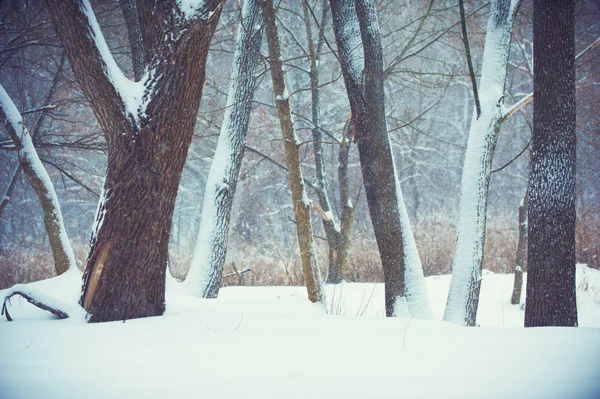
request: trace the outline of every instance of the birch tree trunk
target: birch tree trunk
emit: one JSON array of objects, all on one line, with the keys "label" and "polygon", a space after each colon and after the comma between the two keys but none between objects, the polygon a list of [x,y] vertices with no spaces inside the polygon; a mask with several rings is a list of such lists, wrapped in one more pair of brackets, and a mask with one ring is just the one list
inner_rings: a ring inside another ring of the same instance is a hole
[{"label": "birch tree trunk", "polygon": [[14,103],[9,96],[2,85],[0,85],[0,117],[4,122],[7,131],[17,150],[20,164],[24,172],[31,184],[39,200],[43,210],[45,226],[54,260],[56,274],[60,275],[70,269],[77,270],[74,254],[64,224],[59,202],[53,184],[36,151],[28,128]]},{"label": "birch tree trunk", "polygon": [[272,0],[260,0],[262,7],[265,24],[265,30],[269,51],[269,61],[278,118],[281,126],[288,173],[288,180],[291,191],[298,239],[304,275],[308,293],[308,297],[311,302],[326,302],[314,245],[310,217],[310,204],[305,188],[300,164],[299,147],[292,120],[288,94],[285,84],[282,56],[275,16],[275,12]]},{"label": "birch tree trunk", "polygon": [[206,185],[199,232],[190,269],[185,282],[188,291],[205,298],[216,298],[220,288],[223,266],[226,258],[230,216],[240,170],[243,158],[253,95],[257,82],[256,69],[261,58],[260,49],[263,32],[263,20],[259,0],[244,0],[242,12],[242,20],[238,28],[236,48],[234,56],[227,106],[217,146]]},{"label": "birch tree trunk", "polygon": [[180,9],[178,3],[153,0],[143,0],[136,2],[148,71],[139,82],[132,82],[124,76],[111,55],[88,0],[65,1],[59,0],[46,0],[49,13],[77,81],[92,108],[108,142],[108,161],[105,182],[92,233],[91,246],[86,265],[80,302],[90,315],[89,322],[98,322],[161,315],[165,308],[165,277],[174,205],[181,174],[191,140],[202,93],[208,47],[219,18],[222,2],[215,0],[198,3],[195,8]]},{"label": "birch tree trunk", "polygon": [[[385,102],[383,84],[383,60],[379,27],[374,7],[370,0],[330,0],[334,30],[338,47],[338,52],[354,120],[355,136],[358,145],[367,201],[384,271],[386,316],[412,316],[426,318],[431,317],[431,310],[425,287],[422,268],[399,184],[385,119]],[[363,49],[362,57],[360,53],[361,41]],[[361,62],[364,58],[364,71]]]},{"label": "birch tree trunk", "polygon": [[455,252],[453,261],[451,282],[443,320],[467,326],[475,326],[481,281],[481,276],[485,238],[488,192],[493,156],[500,126],[504,117],[502,104],[513,22],[520,0],[492,0],[487,27],[483,58],[482,73],[479,88],[480,115],[474,110],[469,134],[462,175],[460,205]]},{"label": "birch tree trunk", "polygon": [[528,237],[528,271],[525,314],[525,326],[577,326],[575,236],[576,210],[576,102],[574,37],[575,25],[575,0],[534,0],[534,121],[531,158],[531,168],[529,184]]}]

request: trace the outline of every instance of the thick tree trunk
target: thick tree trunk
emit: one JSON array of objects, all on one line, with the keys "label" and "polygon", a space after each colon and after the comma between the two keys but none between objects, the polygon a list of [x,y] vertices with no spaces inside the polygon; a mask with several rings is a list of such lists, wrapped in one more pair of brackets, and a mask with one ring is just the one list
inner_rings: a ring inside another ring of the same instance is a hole
[{"label": "thick tree trunk", "polygon": [[[408,315],[427,318],[432,315],[424,284],[424,279],[419,257],[400,189],[386,125],[383,80],[383,60],[378,23],[373,4],[368,0],[356,0],[355,4],[347,0],[330,0],[339,55],[355,125],[355,138],[358,144],[364,184],[372,222],[379,249],[385,277],[385,304],[387,317]],[[361,38],[365,62],[361,80],[362,65],[358,62]]]},{"label": "thick tree trunk", "polygon": [[165,278],[168,255],[168,246],[174,205],[181,174],[191,140],[203,88],[208,47],[220,15],[220,1],[203,2],[192,19],[175,4],[146,0],[137,3],[149,72],[144,80],[134,83],[125,78],[109,52],[88,0],[69,1],[47,0],[49,12],[74,74],[104,131],[108,144],[108,163],[102,198],[99,204],[83,281],[81,303],[90,315],[89,322],[107,321],[159,315],[164,312]]},{"label": "thick tree trunk", "polygon": [[216,298],[219,291],[227,249],[230,216],[240,170],[243,158],[247,132],[249,123],[252,99],[257,82],[256,69],[261,58],[260,49],[263,33],[263,20],[259,0],[245,0],[242,12],[242,21],[238,28],[236,49],[234,57],[226,111],[217,146],[206,186],[199,232],[191,265],[185,284],[191,293],[207,298]]},{"label": "thick tree trunk", "polygon": [[20,165],[31,184],[39,200],[43,210],[45,227],[47,232],[55,264],[56,275],[60,275],[70,268],[77,270],[74,254],[65,228],[59,202],[53,184],[36,151],[28,129],[15,105],[1,85],[0,86],[0,117],[4,122],[7,130],[18,152]]},{"label": "thick tree trunk", "polygon": [[288,179],[292,197],[298,239],[304,275],[308,293],[308,297],[311,302],[320,302],[325,304],[325,293],[323,288],[313,240],[312,229],[310,217],[310,204],[305,189],[300,163],[299,147],[292,121],[288,94],[285,85],[282,57],[273,5],[272,0],[261,0],[262,7],[265,24],[265,29],[269,51],[269,58],[276,108],[282,131],[284,148],[288,173]]},{"label": "thick tree trunk", "polygon": [[574,48],[574,0],[534,0],[534,122],[529,186],[528,235],[528,271],[525,316],[525,326],[577,326],[575,247],[576,151],[575,53]]},{"label": "thick tree trunk", "polygon": [[523,283],[523,274],[527,269],[527,242],[528,238],[527,231],[527,220],[528,198],[528,193],[526,192],[519,207],[519,231],[518,244],[516,258],[516,264],[514,274],[514,282],[511,300],[511,304],[515,305],[520,303]]},{"label": "thick tree trunk", "polygon": [[461,195],[456,244],[452,270],[452,277],[444,316],[444,320],[467,326],[475,326],[478,305],[485,239],[488,192],[493,156],[501,123],[503,119],[502,104],[513,23],[519,0],[494,0],[491,5],[490,16],[488,21],[483,58],[482,73],[479,90],[481,109],[480,115],[474,110],[466,150],[461,183]]}]

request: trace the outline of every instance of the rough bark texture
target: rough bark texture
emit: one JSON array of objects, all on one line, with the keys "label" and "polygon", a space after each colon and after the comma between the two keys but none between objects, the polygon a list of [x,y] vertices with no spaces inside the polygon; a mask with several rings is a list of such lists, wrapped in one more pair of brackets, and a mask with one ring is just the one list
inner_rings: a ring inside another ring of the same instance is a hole
[{"label": "rough bark texture", "polygon": [[193,294],[207,298],[216,298],[221,284],[222,273],[227,251],[230,217],[240,169],[242,164],[250,116],[252,99],[257,82],[256,69],[261,58],[260,49],[263,33],[263,24],[261,6],[258,0],[245,0],[241,16],[243,20],[238,28],[236,47],[231,75],[231,84],[229,89],[227,107],[216,150],[206,186],[199,232],[191,265],[185,284]]},{"label": "rough bark texture", "polygon": [[18,152],[20,165],[31,184],[41,204],[44,216],[44,222],[53,256],[57,275],[64,273],[70,268],[76,268],[75,257],[64,225],[60,205],[53,184],[36,151],[28,129],[16,107],[2,86],[0,84],[0,117],[4,122],[6,129],[15,145]]},{"label": "rough bark texture", "polygon": [[526,193],[519,208],[519,231],[518,244],[516,258],[516,264],[514,274],[514,282],[511,300],[511,304],[515,305],[520,303],[523,283],[523,274],[527,269],[527,242],[528,238],[527,233],[527,218],[528,198],[528,194]]},{"label": "rough bark texture", "polygon": [[325,303],[325,295],[322,285],[320,273],[314,246],[310,216],[310,205],[305,189],[300,164],[299,148],[293,126],[288,94],[285,85],[282,57],[273,5],[272,0],[261,0],[262,9],[265,22],[265,29],[269,51],[269,60],[275,100],[278,117],[281,126],[288,173],[288,180],[291,191],[303,271],[308,293],[308,297],[311,302],[320,302]]},{"label": "rough bark texture", "polygon": [[529,187],[528,236],[528,273],[525,318],[525,326],[577,326],[575,247],[576,127],[574,25],[574,0],[534,0],[534,122]]},{"label": "rough bark texture", "polygon": [[469,326],[475,326],[481,283],[481,275],[485,240],[488,193],[493,157],[500,127],[503,119],[502,104],[513,23],[519,0],[493,0],[491,6],[490,15],[488,20],[483,58],[482,73],[479,90],[480,95],[481,115],[474,111],[467,146],[461,181],[461,194],[456,243],[452,269],[452,277],[443,320]]},{"label": "rough bark texture", "polygon": [[[120,87],[107,56],[100,51],[99,32],[93,31],[88,0],[69,1],[47,0],[48,10],[78,83],[92,107],[108,143],[108,163],[102,198],[99,204],[83,281],[81,303],[90,315],[89,322],[109,321],[160,315],[164,312],[165,278],[168,255],[168,246],[174,205],[181,174],[191,140],[203,88],[205,63],[209,44],[220,15],[220,1],[206,1],[196,19],[188,21],[175,3],[148,0],[138,1],[137,5],[149,73],[144,84],[144,96],[137,110],[133,110],[124,97],[129,86]],[[205,7],[214,12],[208,19]]]},{"label": "rough bark texture", "polygon": [[140,23],[138,15],[136,0],[119,0],[120,5],[124,18],[128,34],[128,38],[131,50],[132,61],[135,80],[137,81],[141,80],[144,74],[146,64],[145,64],[143,40]]}]

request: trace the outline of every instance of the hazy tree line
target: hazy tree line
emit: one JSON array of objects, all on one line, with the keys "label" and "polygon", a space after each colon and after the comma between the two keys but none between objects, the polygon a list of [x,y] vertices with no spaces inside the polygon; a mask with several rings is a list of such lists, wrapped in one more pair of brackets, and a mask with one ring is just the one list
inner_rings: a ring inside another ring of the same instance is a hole
[{"label": "hazy tree line", "polygon": [[[94,222],[93,241],[85,262],[83,306],[100,321],[162,313],[166,264],[175,274],[193,264],[187,284],[191,291],[211,298],[218,294],[227,246],[230,260],[249,253],[279,260],[294,258],[300,241],[300,258],[311,301],[325,301],[319,289],[321,276],[334,283],[342,280],[352,246],[361,241],[377,243],[386,284],[386,312],[389,316],[407,314],[429,317],[426,294],[422,289],[423,270],[440,268],[421,259],[413,230],[423,220],[458,220],[458,234],[449,307],[445,319],[472,326],[475,322],[487,218],[511,220],[515,238],[520,230],[519,205],[526,193],[534,117],[529,94],[533,92],[533,3],[528,1],[457,2],[433,0],[401,3],[361,1],[244,1],[244,8],[233,2],[207,2],[195,10],[180,10],[177,4],[122,0],[92,2],[93,13],[86,2],[4,2],[1,7],[0,81],[24,118],[24,123],[56,187],[70,240],[85,245]],[[577,109],[577,177],[578,245],[570,256],[597,266],[598,244],[598,137],[594,99],[598,99],[598,54],[591,49],[599,35],[597,2],[579,1],[574,4],[574,53],[586,52],[576,61]],[[18,250],[44,242],[46,233],[39,210],[17,160],[15,141],[8,128],[1,142],[0,190],[7,191],[0,208],[1,254],[6,261]],[[141,287],[159,287],[115,300],[108,292],[135,279]],[[490,129],[486,153],[469,155],[478,129]],[[106,57],[90,19],[95,15],[112,56]],[[115,313],[101,314],[113,300],[126,304]],[[213,161],[213,154],[233,160],[230,167]],[[317,267],[317,247],[323,248],[327,255]],[[467,200],[464,193],[473,188],[478,196]],[[462,290],[465,278],[470,281],[467,297]],[[490,61],[486,52],[505,55]],[[132,267],[111,268],[118,261]],[[496,29],[501,40],[490,39]],[[453,291],[459,304],[451,306]]]}]

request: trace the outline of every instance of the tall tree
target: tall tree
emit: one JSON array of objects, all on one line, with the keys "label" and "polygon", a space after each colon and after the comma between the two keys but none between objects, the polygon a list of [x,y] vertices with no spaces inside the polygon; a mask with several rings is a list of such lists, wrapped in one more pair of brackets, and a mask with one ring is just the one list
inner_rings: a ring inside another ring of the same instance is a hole
[{"label": "tall tree", "polygon": [[102,129],[108,144],[108,161],[105,182],[93,229],[90,249],[83,278],[81,304],[90,315],[89,322],[97,322],[160,315],[165,309],[165,276],[173,210],[178,187],[188,148],[191,141],[204,83],[205,65],[209,45],[220,15],[222,1],[212,0],[201,2],[164,2],[156,0],[139,0],[136,5],[144,44],[144,57],[148,71],[138,83],[126,78],[112,57],[88,0],[46,0],[47,7],[74,74]]},{"label": "tall tree", "polygon": [[350,148],[350,139],[349,134],[350,120],[346,123],[342,137],[338,144],[339,148],[338,157],[338,176],[341,214],[338,220],[332,211],[332,206],[328,192],[328,186],[325,171],[320,117],[321,107],[319,61],[324,43],[324,36],[323,31],[328,15],[328,0],[323,0],[321,22],[317,27],[319,32],[317,43],[313,38],[312,20],[315,16],[313,11],[307,2],[303,2],[304,20],[306,29],[308,54],[311,97],[311,114],[313,146],[316,172],[316,192],[320,206],[323,211],[323,224],[329,249],[327,283],[337,284],[343,281],[343,273],[346,268],[352,227],[354,220],[354,206],[350,197],[350,185],[348,171],[348,164]]},{"label": "tall tree", "polygon": [[576,149],[576,124],[574,26],[575,0],[534,0],[534,119],[529,188],[528,234],[528,271],[525,316],[525,326],[577,326],[575,249]]},{"label": "tall tree", "polygon": [[[400,188],[386,124],[383,79],[383,58],[379,26],[374,6],[370,0],[330,0],[334,28],[342,70],[354,121],[355,138],[357,142],[368,205],[384,271],[385,283],[385,307],[387,317],[408,315],[427,318],[431,317],[431,310],[424,283],[423,271]],[[362,42],[364,59],[360,54],[360,42]]]},{"label": "tall tree", "polygon": [[502,101],[503,101],[513,22],[520,0],[492,0],[487,27],[479,91],[474,87],[475,102],[479,105],[473,112],[462,173],[460,205],[455,251],[452,268],[452,277],[443,320],[470,326],[475,326],[480,291],[486,228],[488,193],[493,157],[500,127],[505,118]]},{"label": "tall tree", "polygon": [[262,7],[265,24],[265,30],[269,52],[269,59],[274,95],[278,118],[281,126],[288,176],[288,181],[291,192],[302,265],[309,301],[325,303],[325,294],[322,284],[318,262],[316,256],[310,216],[310,201],[306,193],[305,186],[300,164],[299,145],[293,125],[288,91],[286,87],[283,66],[283,62],[275,13],[272,0],[260,0]]},{"label": "tall tree", "polygon": [[242,164],[250,116],[252,100],[257,81],[256,69],[261,58],[260,49],[263,33],[263,20],[259,0],[244,0],[242,15],[238,30],[226,110],[217,146],[206,185],[200,227],[192,261],[185,283],[190,292],[206,298],[216,298],[219,291],[227,249],[230,217],[240,169]]}]

